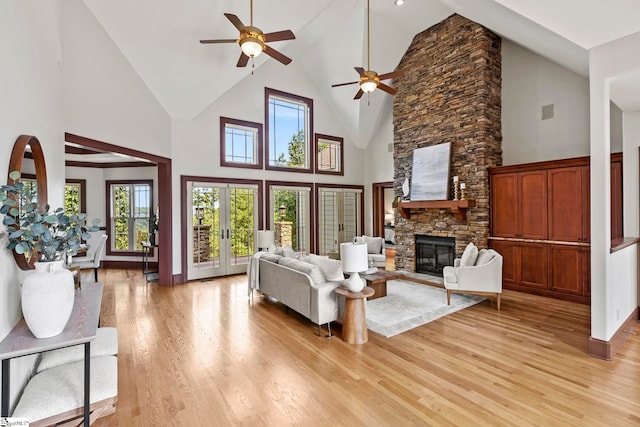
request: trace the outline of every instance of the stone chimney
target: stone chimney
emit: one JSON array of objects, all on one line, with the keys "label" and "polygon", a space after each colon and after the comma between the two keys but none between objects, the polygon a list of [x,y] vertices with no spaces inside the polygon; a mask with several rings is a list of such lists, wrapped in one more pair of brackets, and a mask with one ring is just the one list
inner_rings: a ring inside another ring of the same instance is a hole
[{"label": "stone chimney", "polygon": [[[398,269],[414,272],[415,265],[415,235],[420,234],[455,238],[458,257],[471,240],[481,248],[487,248],[489,232],[489,182],[488,167],[502,165],[501,132],[501,38],[475,22],[454,14],[416,36],[397,67],[405,71],[405,75],[393,82],[398,91],[394,99],[393,117],[394,131],[394,190],[396,195],[402,195],[401,187],[406,176],[411,183],[413,151],[418,148],[451,142],[451,157],[450,176],[457,175],[466,185],[466,198],[475,200],[476,206],[468,210],[466,221],[456,219],[449,209],[428,209],[414,210],[408,220],[396,215],[396,265]],[[449,200],[453,199],[453,188],[451,182]]]}]

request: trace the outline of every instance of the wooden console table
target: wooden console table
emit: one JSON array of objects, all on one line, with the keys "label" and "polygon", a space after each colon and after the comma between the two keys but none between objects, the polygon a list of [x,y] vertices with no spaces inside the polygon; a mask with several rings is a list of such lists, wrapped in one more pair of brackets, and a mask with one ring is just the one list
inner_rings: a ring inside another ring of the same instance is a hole
[{"label": "wooden console table", "polygon": [[102,283],[94,283],[83,286],[80,290],[75,291],[75,300],[70,318],[62,333],[54,337],[38,339],[34,337],[23,318],[0,343],[0,359],[2,359],[2,399],[0,411],[0,416],[9,417],[10,360],[15,358],[60,348],[83,344],[85,349],[84,362],[84,426],[90,426],[89,408],[90,404],[90,343],[96,336],[98,325],[103,287]]}]

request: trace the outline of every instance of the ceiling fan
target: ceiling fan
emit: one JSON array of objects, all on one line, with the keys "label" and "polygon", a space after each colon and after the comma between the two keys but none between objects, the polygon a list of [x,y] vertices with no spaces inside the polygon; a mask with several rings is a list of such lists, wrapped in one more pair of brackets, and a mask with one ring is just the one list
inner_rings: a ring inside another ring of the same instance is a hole
[{"label": "ceiling fan", "polygon": [[237,28],[240,33],[238,39],[199,40],[203,44],[230,43],[239,43],[242,50],[240,57],[237,63],[237,67],[245,67],[250,58],[254,58],[260,55],[263,51],[268,55],[286,65],[293,61],[283,54],[265,44],[271,42],[295,39],[295,36],[291,30],[286,30],[264,34],[259,28],[253,26],[253,0],[250,0],[250,25],[246,26],[241,21],[236,15],[229,13],[224,14],[231,23]]},{"label": "ceiling fan", "polygon": [[360,99],[364,93],[370,94],[377,88],[392,95],[394,95],[397,91],[396,89],[381,82],[380,81],[403,76],[405,71],[399,70],[392,72],[379,75],[374,71],[370,69],[370,17],[369,6],[370,0],[367,0],[367,71],[360,67],[354,67],[354,68],[360,77],[358,81],[336,84],[332,85],[332,87],[336,87],[354,84],[359,84],[360,88],[353,99],[357,100]]}]

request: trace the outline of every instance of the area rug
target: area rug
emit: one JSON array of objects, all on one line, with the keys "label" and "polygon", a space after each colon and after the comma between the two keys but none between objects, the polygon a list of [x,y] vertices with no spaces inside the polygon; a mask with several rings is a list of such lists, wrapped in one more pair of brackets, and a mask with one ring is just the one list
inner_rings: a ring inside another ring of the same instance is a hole
[{"label": "area rug", "polygon": [[431,321],[481,302],[485,299],[479,296],[456,294],[451,294],[451,306],[447,305],[446,289],[402,280],[392,280],[387,283],[387,296],[367,301],[366,306],[367,328],[384,336],[390,337],[427,323]]}]

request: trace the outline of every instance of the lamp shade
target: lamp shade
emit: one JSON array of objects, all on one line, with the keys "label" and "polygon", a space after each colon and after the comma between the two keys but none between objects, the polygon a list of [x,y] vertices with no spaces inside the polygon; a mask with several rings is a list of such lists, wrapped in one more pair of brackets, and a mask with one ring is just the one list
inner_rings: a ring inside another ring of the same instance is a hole
[{"label": "lamp shade", "polygon": [[373,80],[364,80],[360,85],[361,88],[364,93],[370,93],[374,91],[377,87],[377,83]]},{"label": "lamp shade", "polygon": [[366,271],[368,268],[368,258],[367,243],[341,243],[340,247],[341,255],[342,268],[344,272],[351,273],[350,277],[346,284],[348,289],[352,292],[360,292],[364,287],[365,283],[359,276],[358,272]]},{"label": "lamp shade", "polygon": [[368,269],[368,260],[367,243],[343,243],[340,245],[341,251],[341,259],[343,271],[350,273],[365,271]]},{"label": "lamp shade", "polygon": [[258,249],[268,248],[274,245],[275,241],[274,236],[274,230],[259,230],[257,233],[257,245]]}]

